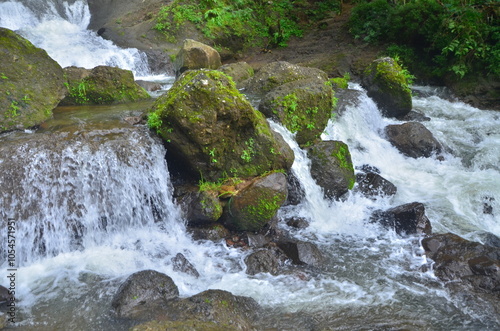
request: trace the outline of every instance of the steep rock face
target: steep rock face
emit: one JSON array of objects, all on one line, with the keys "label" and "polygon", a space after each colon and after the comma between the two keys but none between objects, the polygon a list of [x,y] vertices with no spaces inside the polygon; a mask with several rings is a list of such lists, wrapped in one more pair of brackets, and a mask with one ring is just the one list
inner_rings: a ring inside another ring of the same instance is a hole
[{"label": "steep rock face", "polygon": [[281,206],[286,200],[287,196],[287,182],[284,173],[275,172],[261,178],[254,179],[254,182],[239,192],[230,199],[226,207],[223,217],[225,225],[231,229],[241,231],[258,231],[274,217]]},{"label": "steep rock face", "polygon": [[279,86],[289,82],[304,79],[316,79],[325,83],[328,79],[327,74],[319,69],[300,66],[283,61],[269,63],[262,67],[245,85],[246,90],[251,93],[258,94],[264,94]]},{"label": "steep rock face", "polygon": [[52,116],[52,111],[64,97],[66,90],[63,71],[59,64],[49,57],[45,51],[32,45],[29,41],[21,37],[9,29],[0,28],[0,89],[1,93],[0,102],[0,132],[9,130],[29,128],[40,124]]},{"label": "steep rock face", "polygon": [[308,155],[311,159],[311,174],[317,184],[323,188],[326,197],[332,199],[337,199],[354,187],[355,179],[354,170],[349,150],[347,145],[340,141],[323,141],[314,145],[308,149]]},{"label": "steep rock face", "polygon": [[181,75],[184,71],[189,70],[206,68],[207,69],[218,69],[221,65],[221,59],[219,53],[213,48],[200,42],[190,39],[185,39],[183,44],[174,62],[174,70],[177,77]]},{"label": "steep rock face", "polygon": [[423,124],[416,122],[409,122],[399,125],[389,125],[384,129],[390,143],[397,148],[402,153],[407,156],[415,158],[424,157],[429,157],[433,154],[439,153],[443,150],[441,144],[437,141],[433,135]]},{"label": "steep rock face", "polygon": [[96,104],[108,104],[130,102],[147,99],[151,97],[146,91],[134,81],[133,73],[129,70],[105,66],[98,66],[90,70],[82,68],[73,67],[63,68],[68,80],[67,84],[69,92],[66,98],[62,100],[61,105]]},{"label": "steep rock face", "polygon": [[391,117],[400,117],[404,116],[412,110],[412,103],[411,92],[408,86],[408,82],[403,74],[402,69],[392,58],[385,57],[374,61],[364,72],[362,78],[362,85],[367,91],[368,96],[372,98],[381,110],[384,116]]},{"label": "steep rock face", "polygon": [[333,91],[331,86],[326,84],[323,80],[316,78],[310,78],[297,80],[278,86],[264,96],[259,105],[259,110],[267,117],[272,118],[280,122],[293,133],[296,133],[296,141],[301,145],[307,145],[312,143],[320,137],[332,115],[333,105]]},{"label": "steep rock face", "polygon": [[183,161],[194,175],[202,175],[205,180],[217,180],[226,176],[252,177],[260,175],[267,171],[290,168],[294,158],[293,152],[280,135],[271,130],[263,115],[252,107],[246,98],[237,90],[233,81],[221,72],[213,70],[192,70],[183,74],[166,94],[157,99],[150,111],[148,124],[160,134],[167,143],[167,150]]}]

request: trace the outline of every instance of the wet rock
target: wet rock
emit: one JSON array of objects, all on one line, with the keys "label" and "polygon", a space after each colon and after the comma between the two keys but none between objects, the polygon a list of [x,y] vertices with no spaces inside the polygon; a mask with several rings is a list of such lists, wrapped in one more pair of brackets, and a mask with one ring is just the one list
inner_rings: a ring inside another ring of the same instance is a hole
[{"label": "wet rock", "polygon": [[483,244],[488,246],[500,248],[500,237],[488,232],[485,232],[478,235]]},{"label": "wet rock", "polygon": [[420,113],[415,111],[410,111],[409,113],[404,116],[399,118],[400,120],[408,122],[423,122],[430,121],[431,119],[423,114]]},{"label": "wet rock", "polygon": [[144,270],[131,275],[127,279],[119,288],[113,299],[111,304],[118,317],[122,318],[141,319],[145,319],[149,318],[162,309],[169,300],[176,299],[179,295],[178,289],[171,278],[166,275],[153,270]]},{"label": "wet rock", "polygon": [[200,276],[198,271],[196,269],[187,259],[182,253],[178,253],[175,257],[172,258],[173,268],[174,271],[177,271],[185,273],[197,278]]},{"label": "wet rock", "polygon": [[197,190],[186,193],[179,198],[177,200],[181,208],[184,217],[190,226],[209,224],[217,221],[221,217],[223,209],[220,201],[215,192],[209,191],[201,191]]},{"label": "wet rock", "polygon": [[283,61],[269,63],[262,67],[252,78],[248,80],[245,86],[246,91],[250,93],[261,94],[268,92],[277,87],[286,83],[303,79],[316,79],[325,83],[328,79],[327,74],[319,69],[300,66]]},{"label": "wet rock", "polygon": [[355,175],[348,146],[344,143],[340,141],[322,141],[307,149],[308,155],[311,160],[311,174],[317,184],[323,188],[326,197],[332,199],[338,199],[343,195],[353,188],[355,181]]},{"label": "wet rock", "polygon": [[268,238],[264,235],[260,233],[245,233],[244,236],[246,237],[245,240],[247,243],[249,247],[256,248],[260,248],[266,245],[270,242],[270,239]]},{"label": "wet rock", "polygon": [[11,296],[9,293],[9,290],[5,287],[1,285],[0,286],[0,306],[4,305],[5,304],[10,300]]},{"label": "wet rock", "polygon": [[303,229],[308,227],[309,226],[309,222],[305,218],[301,217],[294,217],[286,220],[286,224],[291,227],[298,229]]},{"label": "wet rock", "polygon": [[208,240],[216,242],[220,241],[229,236],[230,232],[224,226],[220,224],[211,224],[206,226],[198,227],[189,227],[188,230],[191,234],[194,240]]},{"label": "wet rock", "polygon": [[389,181],[384,178],[378,174],[373,172],[368,172],[364,173],[360,173],[356,174],[356,181],[358,185],[357,188],[361,193],[367,197],[374,199],[378,197],[389,196],[395,195],[397,192],[397,187]]},{"label": "wet rock", "polygon": [[260,273],[269,273],[272,275],[279,275],[280,268],[287,259],[285,253],[280,249],[276,247],[272,247],[267,249],[261,249],[254,252],[247,256],[244,261],[247,267],[246,273],[250,275],[254,275]]},{"label": "wet rock", "polygon": [[294,264],[301,265],[307,265],[315,267],[319,267],[323,265],[324,258],[317,246],[309,242],[299,241],[291,240],[293,241],[283,241],[278,243],[278,247],[282,249],[287,256],[292,260]]},{"label": "wet rock", "polygon": [[364,93],[358,90],[348,89],[335,89],[335,97],[338,98],[337,106],[334,111],[340,116],[346,111],[348,107],[356,107],[359,103],[360,98]]},{"label": "wet rock", "polygon": [[190,320],[168,321],[163,321],[153,320],[133,327],[129,331],[164,331],[168,330],[177,331],[235,331],[234,327],[224,325],[214,322],[202,322],[198,320]]},{"label": "wet rock", "polygon": [[64,82],[64,72],[58,63],[48,56],[45,50],[36,47],[30,42],[9,29],[0,28],[0,61],[1,65],[0,74],[0,133],[5,131],[30,128],[39,124],[52,117],[52,111],[64,97],[67,91]]},{"label": "wet rock", "polygon": [[186,39],[183,43],[182,47],[176,57],[174,63],[174,69],[176,77],[178,77],[187,70],[200,69],[204,68],[209,69],[218,69],[221,65],[221,59],[219,53],[213,48],[200,42],[190,39]]},{"label": "wet rock", "polygon": [[374,212],[371,217],[371,222],[376,222],[389,229],[394,229],[397,233],[401,235],[424,234],[429,235],[432,231],[431,223],[425,214],[425,208],[423,204],[418,202],[414,202],[395,207],[384,211],[379,210]]},{"label": "wet rock", "polygon": [[3,314],[5,313],[0,312],[0,330],[5,328],[7,323],[7,315]]},{"label": "wet rock", "polygon": [[286,200],[287,194],[286,176],[280,172],[275,172],[263,177],[257,178],[248,186],[240,191],[230,199],[224,210],[223,219],[226,226],[230,229],[240,231],[257,231],[264,227],[276,214],[278,210]]},{"label": "wet rock", "polygon": [[110,104],[132,102],[151,98],[144,88],[140,86],[134,81],[134,77],[132,71],[108,66],[98,66],[90,70],[85,68],[69,67],[64,69],[67,78],[68,94],[59,104],[64,105],[99,104]]},{"label": "wet rock", "polygon": [[162,84],[157,82],[148,81],[140,80],[136,80],[136,83],[147,91],[149,92],[153,92],[158,91],[162,89]]},{"label": "wet rock", "polygon": [[258,176],[268,171],[283,169],[287,170],[291,167],[294,157],[293,152],[280,135],[272,130],[262,114],[254,109],[245,97],[238,91],[229,77],[216,70],[190,70],[181,76],[167,93],[157,99],[150,111],[148,123],[155,129],[166,142],[167,148],[171,155],[185,164],[184,171],[203,178],[208,181],[216,181],[229,175],[236,177],[249,177]]},{"label": "wet rock", "polygon": [[493,306],[497,314],[500,313],[500,248],[488,246],[479,243],[466,240],[454,234],[448,233],[431,236],[422,240],[422,245],[427,256],[434,261],[433,269],[436,276],[444,281],[450,281],[449,288],[456,293],[464,292],[468,293],[472,292],[472,296],[478,296],[482,299],[481,306],[485,307],[485,301]]},{"label": "wet rock", "polygon": [[305,190],[298,178],[292,173],[294,172],[290,172],[287,174],[287,178],[288,196],[285,205],[297,205],[302,202],[305,196]]},{"label": "wet rock", "polygon": [[424,157],[429,157],[442,151],[442,146],[434,137],[432,133],[422,124],[417,122],[409,122],[399,125],[389,125],[384,129],[390,143],[398,149],[404,155],[415,158]]},{"label": "wet rock", "polygon": [[208,290],[187,298],[169,302],[163,311],[160,320],[165,321],[196,321],[206,323],[216,323],[219,327],[224,326],[230,327],[234,330],[250,330],[260,311],[260,307],[254,299],[242,296],[236,296],[227,291],[217,290]]},{"label": "wet rock", "polygon": [[380,109],[383,115],[389,117],[402,117],[412,110],[412,102],[411,91],[402,69],[392,58],[386,57],[373,61],[364,72],[362,78],[362,85],[367,91],[367,95],[373,99]]},{"label": "wet rock", "polygon": [[244,62],[239,62],[233,63],[223,65],[217,70],[221,71],[232,78],[235,83],[239,86],[245,81],[254,76],[254,71],[252,67],[248,63]]},{"label": "wet rock", "polygon": [[262,99],[259,105],[259,109],[265,116],[281,123],[289,130],[293,133],[296,133],[296,140],[298,144],[302,146],[311,144],[320,137],[332,115],[333,103],[332,99],[333,95],[333,91],[331,86],[327,84],[322,80],[316,77],[291,81],[276,87],[266,94]]},{"label": "wet rock", "polygon": [[495,198],[490,196],[486,196],[484,197],[483,198],[483,214],[489,215],[493,215],[493,205],[495,201]]}]

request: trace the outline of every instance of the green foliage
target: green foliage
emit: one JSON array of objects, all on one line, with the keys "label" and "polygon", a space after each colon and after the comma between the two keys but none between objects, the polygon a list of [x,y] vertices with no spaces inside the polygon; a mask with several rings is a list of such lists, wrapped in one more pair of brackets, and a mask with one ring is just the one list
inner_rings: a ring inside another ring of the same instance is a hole
[{"label": "green foliage", "polygon": [[350,75],[349,73],[345,73],[343,77],[338,77],[329,79],[326,83],[327,84],[331,86],[333,88],[338,88],[347,89],[348,87],[348,83],[350,79]]},{"label": "green foliage", "polygon": [[500,76],[500,32],[498,4],[495,0],[416,0],[398,1],[376,0],[371,2],[363,2],[353,8],[350,20],[350,31],[357,38],[370,42],[386,42],[393,43],[390,47],[391,57],[395,52],[403,58],[405,63],[410,63],[415,67],[421,67],[422,63],[431,68],[429,71],[435,76],[441,76],[448,72],[453,72],[458,78],[470,74],[485,73]]},{"label": "green foliage", "polygon": [[[177,34],[187,21],[192,24],[207,37],[214,40],[231,39],[237,38],[241,40],[244,46],[279,47],[285,47],[292,36],[301,37],[305,26],[311,22],[299,22],[298,17],[305,13],[308,20],[317,21],[326,17],[330,12],[340,10],[340,0],[333,0],[315,1],[311,3],[304,1],[278,0],[273,1],[227,0],[205,0],[201,1],[185,0],[175,0],[164,6],[157,15],[155,29],[165,33],[168,41],[175,42]],[[228,45],[219,45],[223,48]]]}]

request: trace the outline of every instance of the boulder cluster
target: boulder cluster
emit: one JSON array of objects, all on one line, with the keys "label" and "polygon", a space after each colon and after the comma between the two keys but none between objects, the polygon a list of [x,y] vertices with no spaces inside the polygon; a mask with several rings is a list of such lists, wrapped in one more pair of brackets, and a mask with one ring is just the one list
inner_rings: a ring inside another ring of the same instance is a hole
[{"label": "boulder cluster", "polygon": [[[397,191],[396,186],[381,176],[380,171],[371,165],[353,165],[348,144],[341,141],[323,141],[320,136],[333,117],[342,116],[345,105],[353,101],[358,92],[335,83],[323,71],[281,61],[269,63],[256,72],[245,62],[222,65],[217,50],[193,40],[186,40],[174,62],[176,80],[171,89],[156,99],[145,115],[148,126],[162,138],[167,150],[167,162],[175,174],[175,197],[182,210],[193,238],[199,240],[225,241],[228,246],[251,249],[244,261],[247,274],[269,273],[273,275],[319,271],[325,258],[316,244],[295,239],[291,232],[308,226],[308,220],[300,218],[277,220],[277,212],[283,205],[297,205],[304,201],[304,189],[291,170],[295,154],[283,137],[271,129],[268,119],[280,124],[290,131],[311,160],[311,175],[323,191],[325,199],[342,200],[352,189],[373,200],[394,196]],[[150,98],[149,94],[135,82],[130,71],[101,66],[90,70],[72,67],[63,69],[44,52],[8,29],[0,28],[0,43],[5,46],[0,51],[0,90],[7,96],[0,99],[0,132],[34,127],[51,117],[53,109],[58,105],[101,104],[128,102]],[[181,300],[177,287],[169,276],[150,270],[144,270],[130,276],[120,287],[112,302],[117,317],[150,321],[137,326],[132,330],[189,329],[218,330],[251,329],[260,308],[253,299],[236,296],[224,291],[210,290]],[[493,312],[499,314],[500,264],[500,248],[468,241],[451,234],[432,235],[431,225],[422,203],[411,202],[388,210],[375,210],[369,220],[402,236],[415,235],[424,237],[422,244],[433,265],[437,277],[450,284],[450,289],[457,291],[467,289],[493,303]],[[401,120],[424,117],[412,114],[411,92],[402,70],[392,58],[376,59],[365,71],[360,82],[385,116]],[[442,158],[443,147],[419,121],[410,121],[385,127],[385,136],[403,155],[414,158],[427,157]],[[197,278],[200,274],[181,253],[171,260],[175,269]],[[286,223],[290,232],[277,226],[278,221]]]}]

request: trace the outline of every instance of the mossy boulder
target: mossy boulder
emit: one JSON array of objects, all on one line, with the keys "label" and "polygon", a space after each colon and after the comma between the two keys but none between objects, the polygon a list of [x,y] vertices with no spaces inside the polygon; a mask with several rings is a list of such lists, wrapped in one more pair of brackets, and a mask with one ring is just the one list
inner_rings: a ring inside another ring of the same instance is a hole
[{"label": "mossy boulder", "polygon": [[153,106],[149,111],[148,124],[166,141],[168,152],[185,165],[185,170],[210,181],[215,181],[225,177],[251,177],[258,176],[268,171],[282,169],[289,170],[295,158],[293,152],[280,135],[272,131],[264,116],[252,107],[246,98],[237,90],[233,81],[227,75],[215,70],[193,70],[186,72],[178,79],[167,93],[157,99]]},{"label": "mossy boulder", "polygon": [[246,90],[250,93],[257,94],[264,94],[283,84],[302,79],[316,79],[325,83],[328,79],[327,73],[319,69],[300,66],[283,61],[269,63],[262,67],[245,85]]},{"label": "mossy boulder", "polygon": [[292,133],[296,133],[296,141],[301,145],[308,145],[312,143],[320,137],[332,115],[333,105],[333,97],[334,93],[330,85],[317,78],[309,78],[294,81],[280,85],[265,95],[259,105],[259,110],[266,116],[278,121],[288,128]]},{"label": "mossy boulder", "polygon": [[347,145],[340,141],[321,141],[308,149],[308,155],[311,160],[311,175],[319,186],[323,188],[325,197],[332,199],[338,199],[343,195],[353,188],[356,179],[350,153]]},{"label": "mossy boulder", "polygon": [[287,196],[287,182],[286,177],[283,173],[275,172],[263,177],[257,178],[248,186],[235,194],[229,201],[224,211],[223,217],[224,223],[229,229],[239,231],[257,231],[264,227],[276,214],[278,210],[286,200]]},{"label": "mossy boulder", "polygon": [[69,67],[64,69],[67,78],[68,94],[65,98],[60,105],[102,104],[110,104],[131,102],[148,99],[151,97],[145,89],[140,86],[134,81],[134,77],[132,71],[108,66],[98,66],[90,70],[85,68]]},{"label": "mossy boulder", "polygon": [[192,191],[185,194],[178,199],[179,204],[183,212],[185,218],[190,226],[209,224],[217,221],[222,214],[223,207],[216,193],[218,192],[197,190],[198,191]]},{"label": "mossy boulder", "polygon": [[387,117],[400,117],[404,116],[410,112],[412,108],[412,102],[411,91],[406,77],[402,68],[390,57],[386,57],[375,60],[365,70],[362,77],[362,85],[367,91],[367,95],[373,99],[380,109],[383,115]]},{"label": "mossy boulder", "polygon": [[66,90],[63,71],[59,64],[47,55],[45,50],[36,47],[30,42],[9,29],[0,28],[0,132],[18,129],[26,129],[40,124],[52,116],[52,111],[65,96]]},{"label": "mossy boulder", "polygon": [[238,86],[247,80],[254,76],[254,69],[246,62],[238,62],[222,65],[218,70],[221,71],[232,78]]},{"label": "mossy boulder", "polygon": [[253,326],[260,311],[260,307],[254,299],[242,296],[236,296],[227,291],[219,290],[208,290],[190,297],[170,302],[165,307],[161,315],[158,315],[158,321],[153,321],[146,323],[141,326],[137,326],[132,329],[137,331],[144,330],[254,330]]},{"label": "mossy boulder", "polygon": [[181,75],[184,71],[189,70],[206,68],[207,69],[218,69],[221,65],[221,61],[220,54],[213,48],[200,42],[190,39],[185,39],[182,47],[176,56],[174,63],[174,70],[177,77]]}]

